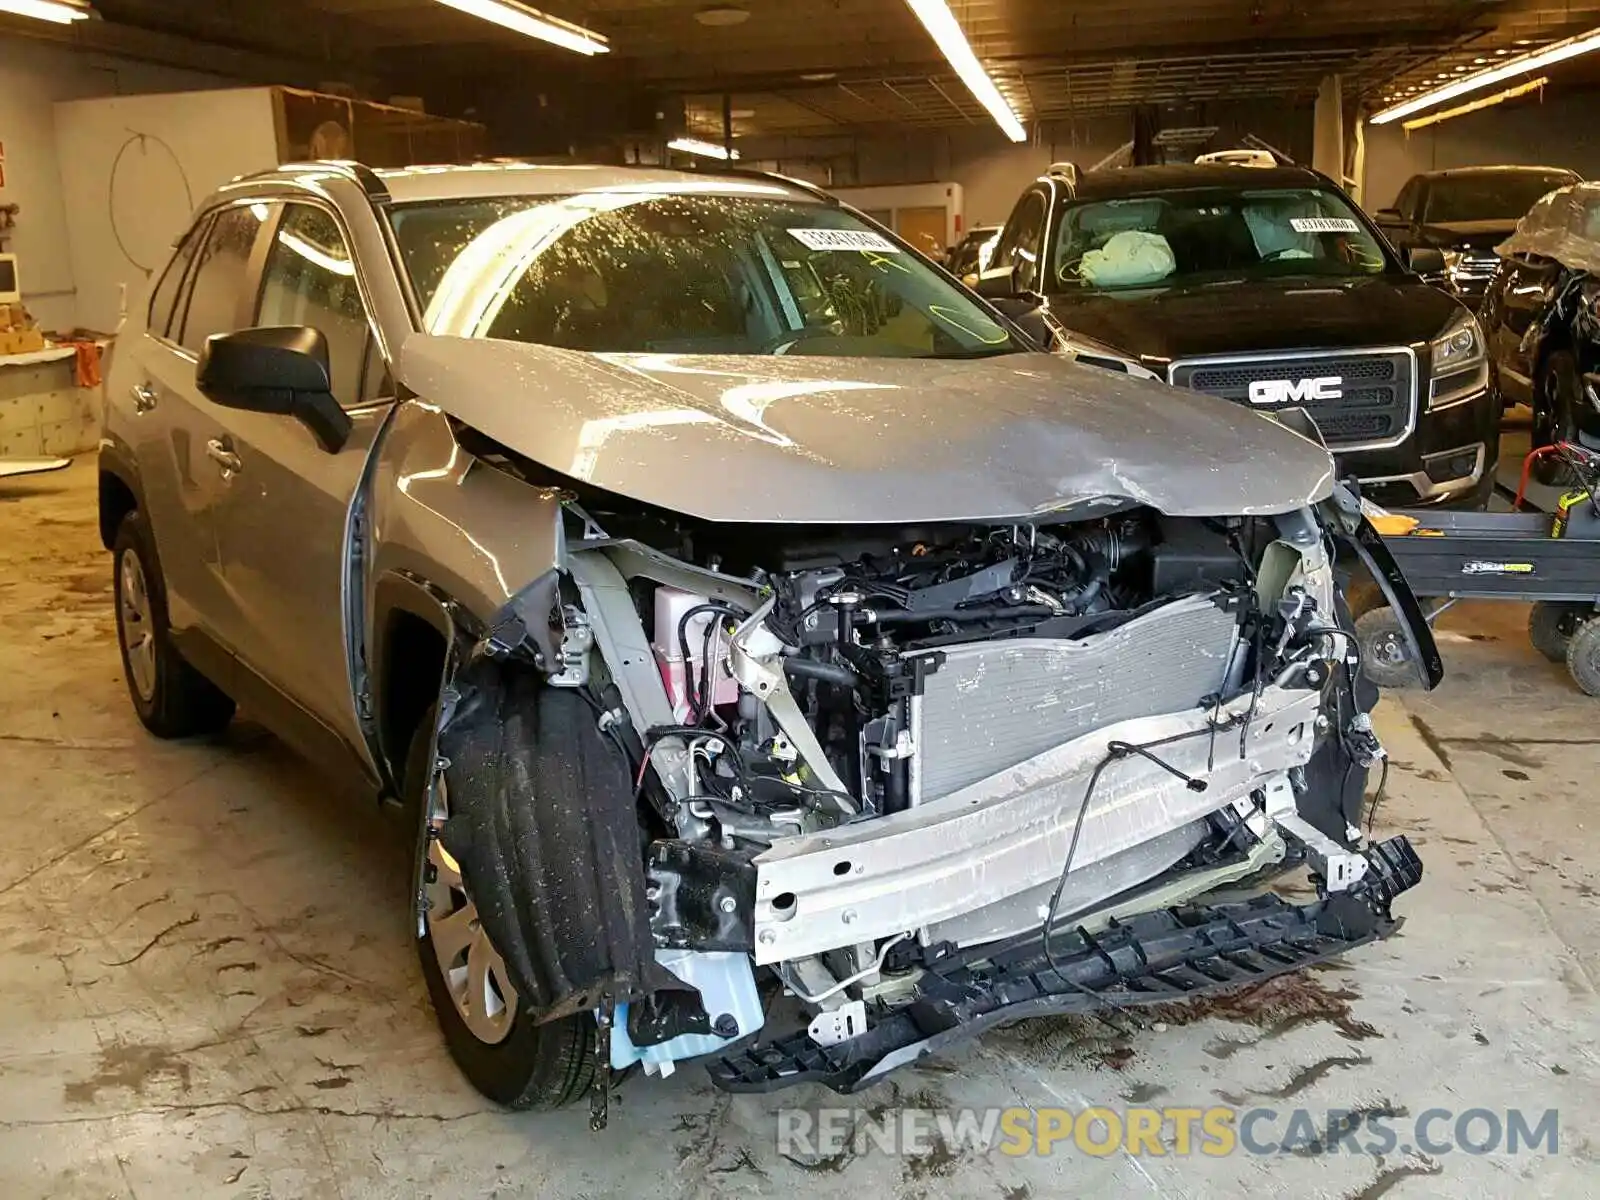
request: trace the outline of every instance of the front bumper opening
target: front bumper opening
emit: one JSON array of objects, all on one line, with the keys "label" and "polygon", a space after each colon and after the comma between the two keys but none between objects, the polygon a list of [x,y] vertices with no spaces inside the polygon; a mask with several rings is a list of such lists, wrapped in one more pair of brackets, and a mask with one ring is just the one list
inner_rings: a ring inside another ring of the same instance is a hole
[{"label": "front bumper opening", "polygon": [[859,1036],[832,1046],[819,1046],[805,1030],[707,1061],[712,1083],[729,1092],[764,1092],[812,1082],[845,1094],[876,1084],[891,1072],[979,1034],[994,1025],[1023,1018],[1186,1001],[1261,982],[1337,956],[1393,933],[1401,923],[1390,911],[1394,897],[1420,882],[1423,864],[1402,835],[1368,848],[1362,855],[1367,867],[1354,885],[1298,906],[1272,893],[1239,902],[1163,909],[1112,922],[1100,932],[1056,930],[1048,959],[1038,930],[981,950],[981,957],[956,952],[924,969],[909,1002],[881,1015]]}]

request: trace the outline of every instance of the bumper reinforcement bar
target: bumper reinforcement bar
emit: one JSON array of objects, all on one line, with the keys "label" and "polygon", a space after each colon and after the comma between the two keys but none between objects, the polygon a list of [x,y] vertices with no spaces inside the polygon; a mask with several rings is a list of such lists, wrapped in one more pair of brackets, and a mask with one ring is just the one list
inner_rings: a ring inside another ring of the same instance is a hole
[{"label": "bumper reinforcement bar", "polygon": [[1422,863],[1403,835],[1366,849],[1369,870],[1356,886],[1301,906],[1269,893],[1238,903],[1163,909],[1112,923],[1099,933],[1057,930],[1050,942],[1057,970],[1047,963],[1037,931],[987,949],[986,958],[952,955],[952,963],[927,966],[911,1003],[883,1015],[860,1036],[832,1046],[819,1046],[803,1031],[707,1061],[710,1077],[717,1087],[734,1092],[766,1092],[804,1083],[819,1083],[846,1094],[879,1082],[891,1071],[977,1035],[994,1025],[1022,1018],[1188,1000],[1266,980],[1336,956],[1392,933],[1401,923],[1389,912],[1393,898],[1422,879]]}]

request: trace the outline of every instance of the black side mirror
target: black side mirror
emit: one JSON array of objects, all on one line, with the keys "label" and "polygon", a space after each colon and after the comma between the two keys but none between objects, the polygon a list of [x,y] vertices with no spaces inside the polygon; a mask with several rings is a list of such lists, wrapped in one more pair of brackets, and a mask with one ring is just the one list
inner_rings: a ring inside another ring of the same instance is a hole
[{"label": "black side mirror", "polygon": [[1022,293],[1018,287],[1013,268],[1001,266],[982,271],[978,276],[974,290],[980,295],[992,301],[1018,297]]},{"label": "black side mirror", "polygon": [[1376,221],[1383,224],[1404,224],[1405,220],[1399,210],[1393,207],[1378,209],[1374,215]]},{"label": "black side mirror", "polygon": [[1408,265],[1413,272],[1425,276],[1442,276],[1447,268],[1443,252],[1436,247],[1413,247],[1407,253]]},{"label": "black side mirror", "polygon": [[305,424],[325,450],[336,453],[348,439],[353,423],[331,394],[327,340],[320,331],[303,325],[253,328],[211,336],[199,355],[196,383],[203,394],[217,405],[240,410],[292,416]]}]

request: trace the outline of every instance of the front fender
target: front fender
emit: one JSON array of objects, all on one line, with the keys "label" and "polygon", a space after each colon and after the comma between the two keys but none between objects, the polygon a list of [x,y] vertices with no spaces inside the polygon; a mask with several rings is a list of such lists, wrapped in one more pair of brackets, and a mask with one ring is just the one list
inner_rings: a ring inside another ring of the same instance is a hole
[{"label": "front fender", "polygon": [[[373,549],[372,580],[398,576],[423,581],[440,596],[448,597],[470,621],[485,629],[529,583],[564,565],[561,492],[533,486],[475,457],[458,443],[448,418],[436,407],[414,399],[401,405],[381,450],[374,477],[372,511]],[[371,618],[373,596],[368,594],[368,613]]]}]

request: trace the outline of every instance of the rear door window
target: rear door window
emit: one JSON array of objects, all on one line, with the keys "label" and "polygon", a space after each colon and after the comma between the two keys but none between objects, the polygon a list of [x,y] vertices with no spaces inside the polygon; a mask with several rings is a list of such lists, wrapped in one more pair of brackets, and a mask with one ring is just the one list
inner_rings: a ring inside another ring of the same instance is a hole
[{"label": "rear door window", "polygon": [[179,342],[197,355],[211,335],[233,331],[241,327],[247,304],[252,249],[269,211],[265,205],[229,207],[219,213],[212,225],[196,264]]}]

